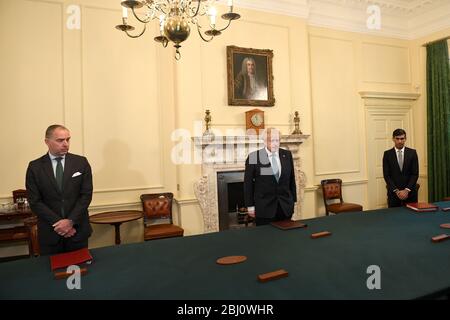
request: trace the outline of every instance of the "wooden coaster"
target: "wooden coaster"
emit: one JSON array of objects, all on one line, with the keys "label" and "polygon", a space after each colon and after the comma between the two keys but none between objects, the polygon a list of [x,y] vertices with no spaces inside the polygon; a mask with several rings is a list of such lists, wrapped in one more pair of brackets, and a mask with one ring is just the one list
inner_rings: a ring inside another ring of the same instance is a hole
[{"label": "wooden coaster", "polygon": [[442,235],[438,235],[431,238],[432,242],[440,242],[445,240],[450,239],[450,235],[444,234],[440,234]]},{"label": "wooden coaster", "polygon": [[441,228],[445,228],[450,229],[450,223],[445,223],[447,224],[441,224],[440,226]]},{"label": "wooden coaster", "polygon": [[318,238],[327,236],[331,235],[331,232],[327,231],[322,231],[324,232],[320,232],[312,234],[311,233],[311,238],[315,239]]},{"label": "wooden coaster", "polygon": [[287,271],[283,269],[280,269],[275,271],[263,274],[258,275],[258,277],[257,277],[260,282],[265,282],[278,279],[281,278],[289,276]]},{"label": "wooden coaster", "polygon": [[[55,279],[57,279],[58,280],[67,278],[73,275],[75,273],[69,273],[65,271],[61,271],[63,272],[55,272],[54,275]],[[80,275],[85,275],[87,272],[87,268],[81,268],[80,271]]]},{"label": "wooden coaster", "polygon": [[239,263],[243,262],[248,259],[247,258],[246,256],[225,256],[227,257],[223,257],[216,260],[216,263],[222,265],[236,264]]}]

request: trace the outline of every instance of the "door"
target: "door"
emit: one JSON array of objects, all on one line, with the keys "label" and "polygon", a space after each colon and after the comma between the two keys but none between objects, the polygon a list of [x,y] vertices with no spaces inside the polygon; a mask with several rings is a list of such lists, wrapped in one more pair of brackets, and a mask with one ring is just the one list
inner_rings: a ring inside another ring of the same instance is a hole
[{"label": "door", "polygon": [[393,109],[389,109],[372,107],[366,109],[367,129],[367,137],[368,141],[367,155],[369,208],[372,209],[387,208],[387,195],[386,184],[383,177],[383,173],[382,162],[384,151],[393,147],[392,132],[398,128],[403,128],[407,134],[407,145],[412,145],[412,139],[413,135],[410,130],[412,121],[411,118],[411,107],[401,107]]}]

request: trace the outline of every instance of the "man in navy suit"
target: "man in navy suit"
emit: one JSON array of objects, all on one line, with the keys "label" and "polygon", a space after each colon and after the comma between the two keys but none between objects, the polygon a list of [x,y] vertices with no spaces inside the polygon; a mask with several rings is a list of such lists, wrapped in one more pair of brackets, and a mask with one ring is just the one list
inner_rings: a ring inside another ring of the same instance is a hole
[{"label": "man in navy suit", "polygon": [[244,185],[244,192],[245,204],[248,210],[248,215],[255,218],[256,225],[263,225],[275,221],[290,219],[293,213],[295,202],[297,201],[294,166],[291,151],[279,148],[280,142],[280,134],[278,130],[271,127],[265,131],[264,138],[265,147],[249,154],[247,158],[245,166]]},{"label": "man in navy suit", "polygon": [[68,153],[70,144],[70,131],[62,125],[52,125],[47,128],[45,135],[45,142],[48,147],[48,153],[29,163],[26,175],[26,185],[31,210],[38,216],[38,235],[41,254],[52,254],[70,251],[88,247],[88,237],[93,233],[89,222],[88,208],[92,198],[93,189],[91,168],[86,158],[78,155]]},{"label": "man in navy suit", "polygon": [[388,207],[398,207],[410,202],[417,202],[418,197],[417,193],[416,184],[418,179],[419,171],[418,157],[415,149],[405,147],[406,137],[406,132],[402,129],[397,129],[393,131],[393,141],[395,145],[394,148],[385,151],[383,158],[383,175],[387,185]]}]

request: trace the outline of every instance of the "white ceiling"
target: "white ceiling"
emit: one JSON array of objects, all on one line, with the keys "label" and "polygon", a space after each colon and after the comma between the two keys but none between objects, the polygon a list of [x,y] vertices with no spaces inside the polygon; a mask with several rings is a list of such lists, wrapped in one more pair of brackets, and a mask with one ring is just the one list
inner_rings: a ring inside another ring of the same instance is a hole
[{"label": "white ceiling", "polygon": [[[299,17],[306,19],[309,25],[325,27],[348,31],[365,33],[407,39],[415,39],[450,27],[450,0],[234,0],[235,7],[241,7]],[[380,8],[381,20],[381,28],[377,30],[368,29],[366,22],[370,15],[367,11],[370,5],[376,5]]]}]

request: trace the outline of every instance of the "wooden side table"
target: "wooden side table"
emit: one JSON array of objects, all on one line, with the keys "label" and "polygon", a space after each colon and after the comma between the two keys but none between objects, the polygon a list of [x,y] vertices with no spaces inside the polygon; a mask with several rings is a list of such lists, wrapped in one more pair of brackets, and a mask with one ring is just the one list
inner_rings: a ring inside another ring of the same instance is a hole
[{"label": "wooden side table", "polygon": [[116,245],[121,243],[120,232],[120,227],[122,223],[128,222],[132,221],[137,220],[143,217],[143,212],[138,210],[126,210],[122,211],[115,211],[99,213],[90,216],[90,222],[96,224],[109,224],[115,226],[115,243]]},{"label": "wooden side table", "polygon": [[29,256],[40,256],[40,251],[37,233],[37,217],[31,210],[27,209],[16,209],[11,211],[5,212],[0,212],[0,224],[4,223],[13,222],[23,223],[23,226],[18,226],[4,229],[0,229],[0,242],[27,241],[29,248]]}]

